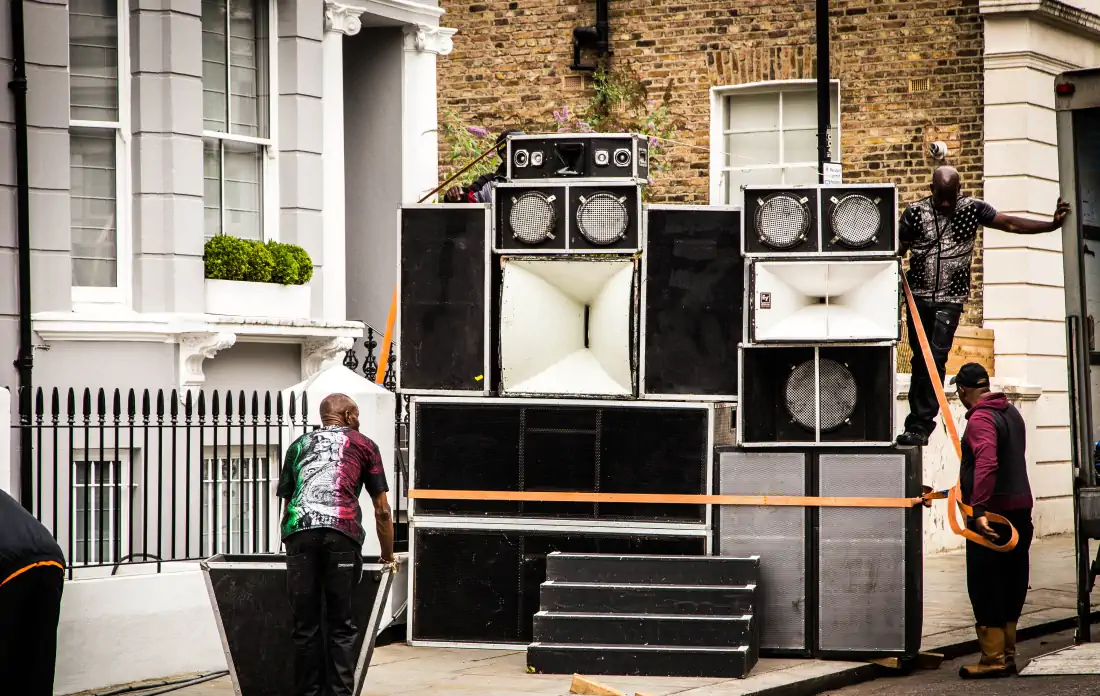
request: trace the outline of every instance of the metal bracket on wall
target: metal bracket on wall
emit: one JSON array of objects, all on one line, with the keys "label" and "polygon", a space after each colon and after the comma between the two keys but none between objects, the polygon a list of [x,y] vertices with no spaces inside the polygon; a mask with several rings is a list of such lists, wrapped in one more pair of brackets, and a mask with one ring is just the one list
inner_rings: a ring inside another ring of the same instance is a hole
[{"label": "metal bracket on wall", "polygon": [[596,6],[597,18],[595,26],[589,26],[577,27],[573,29],[573,40],[574,58],[570,69],[578,71],[595,72],[597,65],[586,65],[581,63],[581,53],[586,48],[594,50],[601,59],[611,54],[609,47],[609,40],[610,34],[608,16],[608,7],[610,0],[596,0]]}]

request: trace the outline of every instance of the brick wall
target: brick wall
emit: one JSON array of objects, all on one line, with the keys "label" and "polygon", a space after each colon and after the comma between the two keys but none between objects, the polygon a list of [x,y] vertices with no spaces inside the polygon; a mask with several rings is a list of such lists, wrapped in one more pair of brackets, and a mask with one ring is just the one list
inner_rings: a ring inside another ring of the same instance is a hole
[{"label": "brick wall", "polygon": [[[832,76],[841,80],[841,149],[846,181],[891,180],[899,185],[903,202],[924,195],[934,162],[925,155],[928,142],[946,140],[969,195],[981,195],[983,114],[982,27],[977,0],[916,1],[834,0],[832,12]],[[684,127],[667,156],[672,168],[655,185],[653,200],[705,204],[709,194],[709,88],[769,80],[814,78],[814,4],[801,0],[686,1],[682,0],[610,0],[613,61],[629,60],[656,97],[669,90],[671,111]],[[595,8],[592,0],[442,0],[446,25],[457,29],[453,54],[439,61],[439,105],[458,113],[465,122],[496,130],[511,125],[527,128],[552,122],[552,110],[566,106],[584,109],[591,94],[590,83],[568,67],[572,61],[572,27],[594,24]],[[967,323],[981,324],[981,252],[974,262],[974,287],[967,311]]]}]

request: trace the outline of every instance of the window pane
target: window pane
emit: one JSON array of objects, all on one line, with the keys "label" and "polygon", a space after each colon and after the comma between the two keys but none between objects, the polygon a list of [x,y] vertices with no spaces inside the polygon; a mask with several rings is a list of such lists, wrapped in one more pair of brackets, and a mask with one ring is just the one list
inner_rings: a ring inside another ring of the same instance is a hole
[{"label": "window pane", "polygon": [[112,121],[118,121],[118,28],[117,3],[111,0],[74,0],[69,3],[70,93],[70,115],[72,119]]},{"label": "window pane", "polygon": [[257,240],[262,238],[261,219],[261,188],[262,174],[261,147],[224,140],[225,214],[225,233],[237,237]]},{"label": "window pane", "polygon": [[[787,90],[783,92],[783,126],[784,130],[790,129],[817,128],[817,95],[816,90],[803,90]],[[837,89],[832,87],[830,97],[830,124],[835,126],[838,122],[839,115],[837,109]]]},{"label": "window pane", "polygon": [[727,144],[726,153],[728,160],[724,165],[741,168],[780,163],[779,154],[779,133],[775,131],[754,133],[734,134],[727,136]]},{"label": "window pane", "polygon": [[797,130],[791,131],[785,130],[782,137],[783,143],[783,163],[795,163],[816,162],[818,158],[818,141],[816,129],[810,130]]},{"label": "window pane", "polygon": [[71,133],[70,140],[72,283],[75,287],[115,287],[117,283],[117,230],[116,209],[115,132],[78,130]]},{"label": "window pane", "polygon": [[726,130],[739,131],[774,130],[778,128],[778,93],[734,95],[728,98],[728,121],[726,125]]},{"label": "window pane", "polygon": [[778,168],[764,168],[760,169],[735,169],[727,172],[727,187],[728,205],[743,205],[743,193],[740,186],[747,185],[777,185],[782,183],[782,170]]},{"label": "window pane", "polygon": [[267,45],[265,38],[263,7],[264,3],[258,0],[236,1],[230,3],[230,55],[231,133],[256,137],[267,137],[266,113],[267,109],[267,72],[266,67]]},{"label": "window pane", "polygon": [[226,0],[203,0],[202,7],[203,51],[203,96],[204,129],[225,132],[226,128],[227,73],[226,28]]},{"label": "window pane", "polygon": [[784,179],[783,183],[786,185],[814,185],[819,183],[818,171],[816,166],[796,167],[790,167],[783,170]]},{"label": "window pane", "polygon": [[209,238],[221,233],[221,168],[220,145],[219,141],[206,139],[204,143],[204,229],[205,237]]}]

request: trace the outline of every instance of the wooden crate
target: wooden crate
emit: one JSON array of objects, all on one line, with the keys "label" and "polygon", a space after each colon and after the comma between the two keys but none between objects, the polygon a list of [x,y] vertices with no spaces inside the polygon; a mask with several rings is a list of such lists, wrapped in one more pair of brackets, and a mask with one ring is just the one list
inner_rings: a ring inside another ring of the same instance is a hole
[{"label": "wooden crate", "polygon": [[[957,329],[947,365],[947,376],[954,375],[962,365],[968,362],[976,362],[983,365],[991,376],[995,376],[994,353],[994,333],[992,329],[970,326],[961,326]],[[897,360],[897,371],[902,374],[911,372],[910,362],[912,355],[912,350],[907,341],[906,333],[903,329],[902,338],[898,345]]]}]

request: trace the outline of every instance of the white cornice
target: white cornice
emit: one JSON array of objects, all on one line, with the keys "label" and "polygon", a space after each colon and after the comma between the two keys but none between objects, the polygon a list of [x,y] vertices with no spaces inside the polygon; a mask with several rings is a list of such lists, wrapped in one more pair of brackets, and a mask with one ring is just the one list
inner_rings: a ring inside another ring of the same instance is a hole
[{"label": "white cornice", "polygon": [[1100,37],[1100,15],[1069,5],[1058,0],[979,0],[979,10],[982,15],[1015,14],[1032,15],[1039,20],[1065,27],[1077,33]]},{"label": "white cornice", "polygon": [[349,36],[353,36],[359,32],[362,26],[359,16],[364,12],[363,8],[329,0],[325,0],[324,7],[324,31],[329,32],[335,32]]},{"label": "white cornice", "polygon": [[1033,51],[1018,51],[1002,53],[987,53],[984,58],[984,66],[986,70],[1025,68],[1034,70],[1054,76],[1066,71],[1077,69],[1079,66]]},{"label": "white cornice", "polygon": [[420,15],[426,18],[433,18],[437,21],[446,13],[442,7],[428,5],[412,0],[362,0],[361,4],[366,12],[383,16],[390,16],[394,12],[408,13],[415,15]]},{"label": "white cornice", "polygon": [[236,317],[202,314],[146,314],[130,312],[90,313],[42,312],[32,315],[32,329],[46,343],[57,341],[94,341],[178,343],[182,334],[233,334],[239,339],[257,342],[302,343],[311,338],[361,337],[365,326],[360,322],[342,322]]}]

